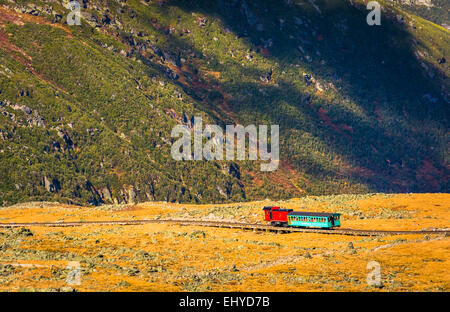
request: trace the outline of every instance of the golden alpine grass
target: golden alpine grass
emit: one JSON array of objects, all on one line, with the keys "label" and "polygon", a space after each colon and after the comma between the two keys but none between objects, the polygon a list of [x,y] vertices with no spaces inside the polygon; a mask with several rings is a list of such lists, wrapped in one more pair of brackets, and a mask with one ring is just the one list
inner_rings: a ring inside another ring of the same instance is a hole
[{"label": "golden alpine grass", "polygon": [[[147,224],[143,225],[89,225],[74,227],[45,227],[31,226],[24,228],[0,229],[0,291],[450,291],[449,261],[450,255],[450,239],[444,235],[431,234],[397,235],[370,237],[300,233],[281,234],[233,229],[165,224]],[[251,222],[263,223],[262,206],[277,205],[295,210],[337,212],[342,213],[342,228],[397,230],[450,229],[450,194],[367,194],[311,197],[299,198],[283,201],[267,201],[215,205],[188,205],[157,202],[132,205],[113,205],[97,207],[80,207],[54,203],[27,203],[0,209],[0,222],[59,222],[101,220],[181,219]],[[374,270],[367,265],[372,261],[379,263],[381,284],[370,286],[366,279]],[[74,283],[70,277],[74,272],[68,263],[78,263],[80,268],[79,283]]]}]

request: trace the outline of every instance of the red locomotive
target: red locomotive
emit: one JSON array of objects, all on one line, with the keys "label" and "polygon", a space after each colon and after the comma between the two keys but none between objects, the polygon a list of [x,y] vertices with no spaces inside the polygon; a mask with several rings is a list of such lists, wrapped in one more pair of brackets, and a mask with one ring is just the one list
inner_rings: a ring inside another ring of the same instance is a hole
[{"label": "red locomotive", "polygon": [[288,219],[287,217],[288,213],[293,211],[293,209],[286,209],[282,208],[275,206],[277,207],[264,207],[263,209],[265,212],[265,221],[270,221],[272,225],[277,226],[284,226],[288,225]]},{"label": "red locomotive", "polygon": [[269,207],[265,207],[263,208],[265,215],[265,221],[269,221],[274,226],[306,227],[331,229],[340,226],[340,213],[310,212],[299,212],[292,209],[281,208],[277,206],[271,206]]}]

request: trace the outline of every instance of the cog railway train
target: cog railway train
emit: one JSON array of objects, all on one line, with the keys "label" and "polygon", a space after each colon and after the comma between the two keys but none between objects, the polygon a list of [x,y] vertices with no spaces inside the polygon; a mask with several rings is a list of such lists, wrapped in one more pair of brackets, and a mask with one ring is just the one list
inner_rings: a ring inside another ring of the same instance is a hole
[{"label": "cog railway train", "polygon": [[265,214],[265,221],[269,221],[274,226],[308,227],[315,228],[325,228],[330,229],[340,226],[340,213],[329,213],[307,212],[303,212],[293,211],[293,209],[288,209],[272,206],[269,207],[264,207],[263,210]]}]

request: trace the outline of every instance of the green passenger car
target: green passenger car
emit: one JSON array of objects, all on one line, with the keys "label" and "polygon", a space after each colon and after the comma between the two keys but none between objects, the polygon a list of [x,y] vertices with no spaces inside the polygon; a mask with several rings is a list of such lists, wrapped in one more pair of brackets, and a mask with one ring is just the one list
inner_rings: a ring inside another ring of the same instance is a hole
[{"label": "green passenger car", "polygon": [[294,211],[288,213],[287,217],[289,226],[298,227],[326,228],[340,227],[340,214],[336,213],[328,213],[306,212],[302,212]]}]

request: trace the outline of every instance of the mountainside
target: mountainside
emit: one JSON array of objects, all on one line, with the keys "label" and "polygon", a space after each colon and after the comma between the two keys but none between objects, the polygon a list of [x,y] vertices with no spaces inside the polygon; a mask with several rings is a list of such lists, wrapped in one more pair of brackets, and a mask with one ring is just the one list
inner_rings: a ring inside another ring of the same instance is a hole
[{"label": "mountainside", "polygon": [[[247,0],[141,1],[81,1],[81,25],[67,25],[67,1],[0,1],[0,205],[32,200],[52,200],[80,204],[163,200],[173,202],[214,202],[296,197],[304,195],[379,192],[449,192],[448,124],[450,95],[449,74],[450,37],[447,29],[417,16],[403,4],[391,1],[379,1],[382,6],[381,26],[367,26],[365,1],[321,0],[251,1]],[[203,124],[232,125],[280,125],[280,167],[274,172],[260,172],[260,163],[252,161],[176,161],[171,158],[171,129],[178,124],[192,125],[193,116],[202,116]],[[440,25],[445,24],[445,11],[440,11]]]},{"label": "mountainside", "polygon": [[450,25],[450,2],[446,0],[392,0],[396,4],[402,9],[406,11],[421,17],[432,22],[448,29],[449,29]]}]

